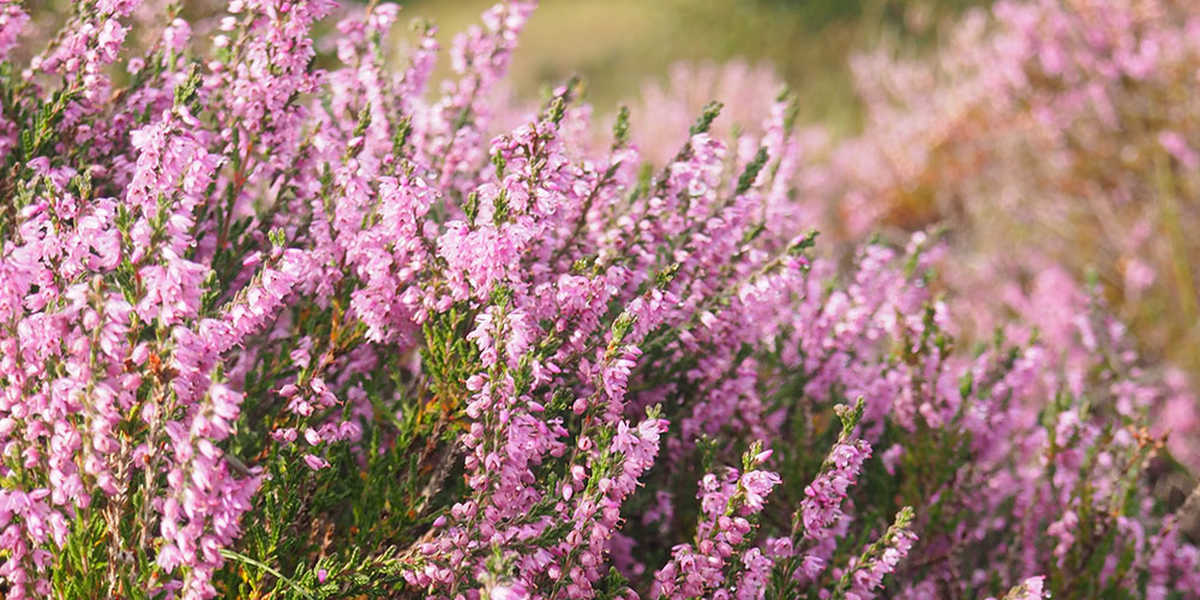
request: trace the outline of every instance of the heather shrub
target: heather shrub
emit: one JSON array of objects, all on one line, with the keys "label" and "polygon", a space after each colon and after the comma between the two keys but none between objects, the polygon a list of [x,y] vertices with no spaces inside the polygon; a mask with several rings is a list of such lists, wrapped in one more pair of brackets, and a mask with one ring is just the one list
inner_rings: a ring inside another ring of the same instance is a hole
[{"label": "heather shrub", "polygon": [[1199,372],[1196,257],[1200,252],[1190,232],[1197,224],[1198,108],[1194,93],[1200,60],[1200,5],[1187,1],[1040,0],[1031,2],[997,1],[990,10],[974,9],[945,31],[936,51],[917,54],[896,43],[886,43],[852,60],[866,116],[862,134],[833,145],[817,194],[855,239],[884,222],[910,229],[950,219],[984,279],[1032,279],[1049,264],[1062,265],[1077,279],[1094,276],[1110,306],[1134,331],[1144,354],[1176,363],[1195,376]]},{"label": "heather shrub", "polygon": [[[4,205],[0,217],[0,575],[8,598],[615,598],[1126,597],[1195,598],[1200,587],[1200,553],[1179,533],[1173,507],[1147,491],[1145,467],[1164,448],[1151,417],[1171,391],[1144,370],[1099,296],[1086,294],[1051,337],[994,313],[996,336],[961,336],[959,293],[934,268],[952,261],[954,247],[934,232],[861,244],[846,263],[825,258],[795,180],[805,146],[786,96],[771,98],[756,127],[713,136],[721,105],[706,105],[664,165],[642,162],[627,110],[613,118],[610,139],[597,143],[576,81],[563,84],[513,129],[489,134],[505,110],[493,97],[532,4],[498,4],[449,48],[453,77],[427,91],[437,49],[431,24],[417,25],[407,59],[393,63],[385,49],[398,17],[396,4],[378,3],[337,14],[332,1],[234,0],[203,36],[167,7],[140,52],[124,49],[136,1],[81,2],[65,28],[27,62],[5,61],[0,71]],[[9,1],[0,24],[0,51],[21,43],[24,9]]]}]

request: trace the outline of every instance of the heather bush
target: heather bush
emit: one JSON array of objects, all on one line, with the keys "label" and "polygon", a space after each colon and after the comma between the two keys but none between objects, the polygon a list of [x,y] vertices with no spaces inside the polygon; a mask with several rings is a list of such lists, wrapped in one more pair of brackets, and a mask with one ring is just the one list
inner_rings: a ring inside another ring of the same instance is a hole
[{"label": "heather bush", "polygon": [[1076,278],[1094,277],[1107,301],[1136,334],[1142,352],[1177,363],[1195,377],[1200,371],[1196,239],[1187,233],[1197,227],[1200,105],[1195,96],[1200,58],[1200,4],[1186,0],[1043,0],[1015,2],[1005,0],[968,13],[945,31],[935,52],[915,53],[898,43],[883,44],[851,61],[867,116],[861,135],[836,144],[821,175],[823,203],[856,239],[883,222],[911,228],[949,219],[978,258],[969,261],[983,279],[1032,279],[1049,264],[1061,264]]},{"label": "heather bush", "polygon": [[[1167,397],[1190,397],[1147,373],[1098,295],[1084,291],[1051,336],[988,312],[995,336],[964,335],[962,295],[938,274],[956,250],[936,231],[860,244],[848,262],[823,258],[810,209],[796,195],[806,137],[796,130],[792,97],[770,97],[756,127],[713,134],[721,106],[707,104],[663,164],[641,161],[628,110],[615,115],[608,140],[597,143],[576,81],[559,86],[515,127],[489,134],[508,110],[494,95],[532,5],[514,1],[489,10],[448,49],[453,76],[428,91],[437,50],[432,24],[418,23],[401,62],[386,53],[399,13],[394,3],[340,11],[328,0],[233,0],[218,20],[189,24],[172,5],[156,20],[134,15],[135,0],[80,2],[65,28],[27,62],[8,60],[0,68],[4,202],[0,214],[0,575],[8,598],[695,598],[1198,597],[1200,554],[1177,528],[1174,507],[1148,491],[1146,466],[1165,451],[1153,417]],[[14,52],[27,18],[19,3],[4,3],[0,51]],[[150,39],[143,54],[121,46],[134,34]]]}]

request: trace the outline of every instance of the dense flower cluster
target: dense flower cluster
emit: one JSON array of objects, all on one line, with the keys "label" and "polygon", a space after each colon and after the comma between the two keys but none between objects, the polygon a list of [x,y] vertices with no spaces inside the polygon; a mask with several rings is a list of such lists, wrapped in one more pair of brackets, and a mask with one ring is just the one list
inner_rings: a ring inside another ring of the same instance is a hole
[{"label": "dense flower cluster", "polygon": [[1060,264],[1078,279],[1091,272],[1116,312],[1138,335],[1143,352],[1170,359],[1195,374],[1200,372],[1196,328],[1198,283],[1195,259],[1200,248],[1186,232],[1197,226],[1200,104],[1194,99],[1200,58],[1200,5],[1186,0],[1040,0],[1028,2],[999,1],[989,10],[970,11],[945,32],[937,51],[916,57],[887,44],[851,61],[866,114],[862,135],[825,148],[830,161],[809,174],[810,191],[854,238],[884,222],[917,228],[936,220],[950,220],[967,241],[959,266],[962,290],[984,281],[1029,279]]},{"label": "dense flower cluster", "polygon": [[[0,584],[7,598],[338,598],[368,596],[454,598],[772,598],[1097,597],[1123,592],[1155,598],[1200,598],[1200,554],[1175,524],[1174,507],[1149,491],[1147,466],[1168,453],[1150,415],[1169,399],[1192,401],[1186,389],[1144,373],[1121,328],[1093,295],[1023,298],[1047,336],[938,278],[953,247],[929,232],[862,244],[846,262],[820,257],[802,163],[812,140],[794,126],[793,98],[768,97],[754,127],[716,129],[722,106],[705,105],[676,149],[644,162],[625,109],[600,141],[573,80],[519,118],[493,97],[533,4],[500,3],[452,43],[450,74],[437,93],[428,90],[438,47],[432,25],[419,24],[405,63],[388,58],[399,7],[384,2],[346,10],[327,0],[233,0],[213,22],[187,24],[176,9],[143,12],[136,1],[87,0],[29,65],[0,65],[0,350]],[[27,14],[8,0],[0,13],[0,54],[19,45]],[[989,340],[955,320],[967,310],[997,328]],[[144,54],[121,45],[137,27],[152,32]]]}]

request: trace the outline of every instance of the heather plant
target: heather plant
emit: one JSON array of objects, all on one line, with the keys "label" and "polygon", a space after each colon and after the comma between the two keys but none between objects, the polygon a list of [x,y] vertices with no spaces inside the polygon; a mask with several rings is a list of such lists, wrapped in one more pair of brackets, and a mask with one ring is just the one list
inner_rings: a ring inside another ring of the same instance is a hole
[{"label": "heather plant", "polygon": [[1064,266],[1078,280],[1091,273],[1115,312],[1132,327],[1144,353],[1176,363],[1195,376],[1200,370],[1197,349],[1197,245],[1187,233],[1196,225],[1198,149],[1196,74],[1200,61],[1200,13],[1195,2],[1166,0],[1142,1],[1041,0],[1030,2],[997,1],[989,10],[975,9],[945,30],[936,51],[916,54],[895,43],[884,44],[852,61],[866,115],[862,134],[835,144],[821,177],[823,202],[854,239],[885,223],[911,228],[949,219],[978,258],[972,261],[985,279],[1033,279],[1047,264]]},{"label": "heather plant", "polygon": [[[0,211],[0,577],[8,598],[652,598],[1091,597],[1197,598],[1200,555],[1175,526],[1174,508],[1147,492],[1145,468],[1164,443],[1149,425],[1164,396],[1093,294],[1049,340],[1013,323],[982,344],[958,334],[956,294],[937,275],[950,247],[939,234],[919,232],[898,246],[878,239],[860,246],[846,265],[822,257],[794,179],[804,147],[787,96],[772,97],[757,126],[714,136],[721,105],[707,104],[664,164],[642,162],[627,110],[617,113],[607,143],[596,143],[577,81],[559,86],[514,128],[490,134],[507,109],[493,98],[532,4],[500,3],[449,47],[452,77],[428,91],[438,49],[432,24],[417,23],[404,61],[389,58],[399,7],[383,2],[343,11],[327,0],[233,0],[208,34],[195,35],[174,4],[157,20],[133,16],[137,1],[81,1],[63,31],[24,63],[6,60],[0,68],[4,202]],[[4,3],[0,50],[21,44],[24,8]],[[134,23],[152,30],[144,53],[122,48]]]}]

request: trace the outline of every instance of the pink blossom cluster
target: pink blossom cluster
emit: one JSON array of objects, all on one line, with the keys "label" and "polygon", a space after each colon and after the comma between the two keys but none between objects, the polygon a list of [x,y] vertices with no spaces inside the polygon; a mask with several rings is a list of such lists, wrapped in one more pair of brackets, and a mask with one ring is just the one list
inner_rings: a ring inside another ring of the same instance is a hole
[{"label": "pink blossom cluster", "polygon": [[[801,176],[814,201],[813,213],[832,217],[824,230],[854,240],[883,224],[918,229],[936,221],[951,223],[962,241],[946,274],[959,290],[986,289],[974,302],[1007,305],[1024,315],[1031,312],[1013,297],[1031,293],[1027,282],[1043,279],[1045,272],[1064,269],[1074,281],[1095,277],[1114,313],[1130,326],[1141,352],[1154,360],[1166,359],[1194,375],[1198,370],[1195,331],[1197,284],[1193,266],[1199,249],[1185,233],[1195,226],[1200,107],[1193,99],[1200,59],[1200,11],[1194,2],[1167,0],[1114,2],[1041,0],[1024,2],[1004,1],[969,11],[945,28],[936,51],[915,53],[891,43],[861,53],[851,62],[865,114],[862,134],[814,148],[811,154],[830,157]],[[986,336],[997,323],[972,316],[1005,312],[964,307],[957,320]],[[1191,454],[1179,435],[1172,444],[1177,455]],[[1167,400],[1170,412],[1180,412],[1187,399]],[[981,283],[1006,281],[1003,295]],[[1193,430],[1195,421],[1178,424],[1177,431]]]},{"label": "pink blossom cluster", "polygon": [[[1080,292],[1047,299],[1016,290],[1005,299],[1025,303],[1015,319],[934,272],[955,260],[955,245],[931,231],[862,244],[843,260],[821,257],[805,167],[811,136],[795,127],[788,97],[756,98],[755,127],[719,129],[721,105],[705,105],[672,152],[645,162],[627,110],[599,142],[575,80],[553,89],[542,105],[496,133],[511,112],[494,98],[533,3],[501,2],[451,43],[448,79],[429,90],[438,49],[432,25],[418,24],[405,62],[390,59],[400,8],[389,2],[343,8],[328,0],[233,0],[215,20],[188,24],[174,7],[159,15],[132,2],[83,2],[66,31],[25,68],[1,69],[0,296],[0,588],[8,598],[161,597],[167,598],[420,596],[446,599],[698,597],[728,598],[1039,597],[1131,589],[1150,597],[1197,598],[1200,557],[1173,508],[1151,493],[1149,468],[1169,453],[1149,414],[1189,389],[1148,375],[1119,323],[1067,276],[1047,288]],[[9,1],[0,12],[0,47],[19,45],[26,12]],[[133,27],[155,39],[142,53],[121,44]],[[998,332],[989,340],[958,319],[971,312]],[[1121,64],[1153,73],[1156,63],[1137,53]],[[111,76],[121,62],[131,77]]]}]

